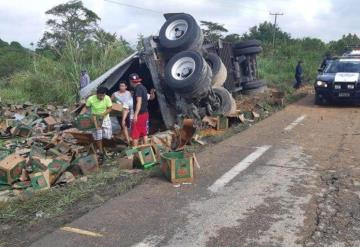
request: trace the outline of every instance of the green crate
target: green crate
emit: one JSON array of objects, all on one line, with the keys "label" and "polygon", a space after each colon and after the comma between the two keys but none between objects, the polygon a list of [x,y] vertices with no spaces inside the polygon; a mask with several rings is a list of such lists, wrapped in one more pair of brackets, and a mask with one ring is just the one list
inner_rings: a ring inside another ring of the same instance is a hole
[{"label": "green crate", "polygon": [[133,165],[133,166],[137,168],[148,169],[154,166],[157,162],[157,160],[152,147],[151,145],[142,145],[144,146],[140,146],[127,150],[126,152],[127,156],[129,156],[133,155],[134,160]]},{"label": "green crate", "polygon": [[168,179],[170,182],[174,183],[193,182],[193,176],[194,178],[193,171],[193,155],[185,155],[184,152],[170,152],[162,154],[161,155],[161,169],[164,174]]},{"label": "green crate", "polygon": [[93,116],[91,114],[85,113],[87,114],[82,114],[76,117],[74,121],[74,125],[77,129],[85,131],[86,130],[91,130],[95,129],[95,125],[93,120]]}]

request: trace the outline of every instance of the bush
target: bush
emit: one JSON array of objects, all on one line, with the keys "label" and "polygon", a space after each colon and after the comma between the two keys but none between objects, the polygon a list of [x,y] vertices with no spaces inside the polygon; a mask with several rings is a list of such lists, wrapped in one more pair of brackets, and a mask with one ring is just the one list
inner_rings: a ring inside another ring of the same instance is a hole
[{"label": "bush", "polygon": [[132,51],[127,44],[121,41],[116,41],[100,47],[95,43],[90,43],[83,49],[77,49],[73,42],[68,41],[65,47],[59,55],[58,61],[41,55],[34,56],[30,69],[15,73],[9,78],[0,82],[1,86],[0,95],[4,101],[18,103],[26,101],[30,101],[36,103],[42,103],[71,104],[75,102],[78,89],[80,71],[84,68],[88,70],[89,75],[93,79],[97,77],[129,55]]}]

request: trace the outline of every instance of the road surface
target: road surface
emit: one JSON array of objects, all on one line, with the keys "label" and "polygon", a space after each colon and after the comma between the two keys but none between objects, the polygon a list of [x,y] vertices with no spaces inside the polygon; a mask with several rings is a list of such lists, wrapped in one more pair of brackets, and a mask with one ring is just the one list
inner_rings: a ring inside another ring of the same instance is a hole
[{"label": "road surface", "polygon": [[319,107],[313,105],[313,96],[309,96],[246,130],[216,145],[211,146],[197,155],[201,168],[196,170],[196,179],[192,185],[186,184],[175,187],[164,179],[156,178],[149,179],[126,194],[112,199],[103,205],[80,218],[35,242],[32,246],[154,246],[360,246],[360,116],[360,109],[353,107]]}]

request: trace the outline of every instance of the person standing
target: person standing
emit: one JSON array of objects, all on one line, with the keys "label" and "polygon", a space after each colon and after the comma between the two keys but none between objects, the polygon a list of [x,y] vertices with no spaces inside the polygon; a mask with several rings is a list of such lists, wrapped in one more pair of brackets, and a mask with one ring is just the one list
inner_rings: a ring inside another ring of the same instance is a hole
[{"label": "person standing", "polygon": [[295,89],[297,89],[301,87],[303,74],[303,70],[302,65],[303,61],[301,60],[300,59],[296,67],[295,72],[295,76],[296,82],[294,86]]},{"label": "person standing", "polygon": [[90,78],[86,70],[82,69],[84,70],[81,70],[80,81],[80,90],[84,88],[88,85],[90,84]]},{"label": "person standing", "polygon": [[126,82],[122,81],[121,81],[119,85],[119,90],[114,93],[113,94],[111,98],[111,99],[117,103],[121,103],[123,107],[123,109],[121,119],[118,119],[122,129],[122,131],[125,137],[127,144],[130,144],[130,140],[128,130],[131,126],[131,122],[133,118],[134,114],[133,107],[133,98],[131,94],[127,89],[127,87]]},{"label": "person standing", "polygon": [[97,90],[96,95],[91,96],[87,99],[86,104],[87,109],[90,109],[95,125],[95,129],[92,134],[96,144],[97,148],[100,153],[101,158],[105,157],[105,153],[103,147],[103,139],[108,139],[108,140],[112,138],[112,128],[109,114],[112,108],[112,102],[109,96],[106,95],[107,89],[103,87],[99,87]]},{"label": "person standing", "polygon": [[138,146],[140,137],[141,139],[142,137],[144,145],[147,142],[148,128],[149,117],[148,110],[148,96],[147,89],[141,84],[142,80],[138,74],[134,73],[129,76],[130,82],[134,89],[133,101],[134,103],[134,115],[131,128],[131,135],[133,146]]}]

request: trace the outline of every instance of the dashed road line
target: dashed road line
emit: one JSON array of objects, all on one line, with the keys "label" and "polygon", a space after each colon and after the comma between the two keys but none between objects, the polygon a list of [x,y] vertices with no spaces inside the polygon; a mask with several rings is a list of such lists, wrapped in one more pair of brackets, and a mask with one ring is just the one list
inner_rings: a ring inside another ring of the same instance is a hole
[{"label": "dashed road line", "polygon": [[266,145],[265,146],[259,147],[252,153],[245,158],[224,174],[211,185],[208,189],[214,193],[218,192],[218,191],[231,181],[234,178],[242,171],[246,169],[255,161],[265,153],[272,146]]},{"label": "dashed road line", "polygon": [[103,235],[102,234],[89,231],[76,228],[70,227],[61,227],[63,228],[59,228],[64,231],[65,231],[79,234],[93,237],[103,237]]},{"label": "dashed road line", "polygon": [[299,117],[293,122],[283,129],[286,131],[290,131],[296,126],[303,121],[306,117],[306,115],[303,115]]}]

